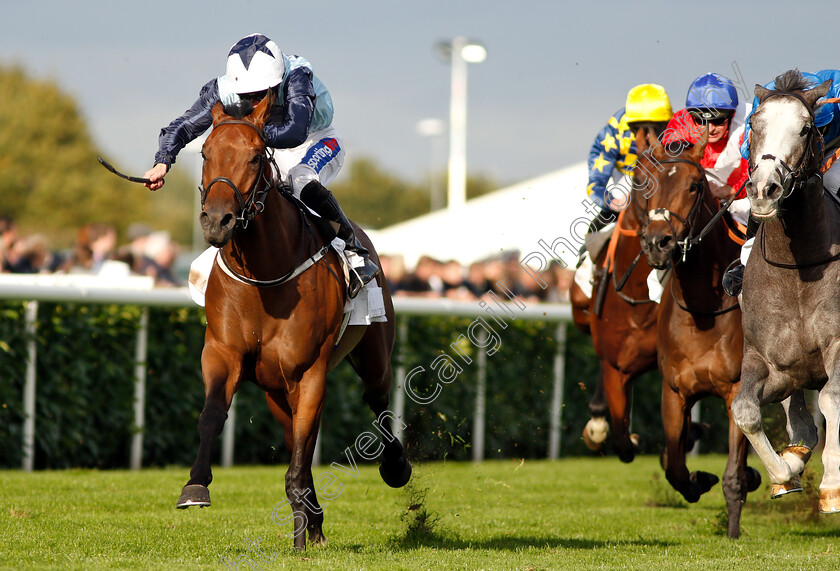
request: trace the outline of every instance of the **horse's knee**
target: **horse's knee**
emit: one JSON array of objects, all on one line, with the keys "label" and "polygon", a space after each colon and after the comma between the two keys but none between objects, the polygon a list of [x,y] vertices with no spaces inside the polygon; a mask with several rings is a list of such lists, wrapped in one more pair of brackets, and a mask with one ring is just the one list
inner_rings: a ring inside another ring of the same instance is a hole
[{"label": "horse's knee", "polygon": [[761,417],[760,408],[754,400],[744,397],[741,392],[733,401],[731,408],[733,420],[741,431],[748,435],[757,433],[761,431]]}]

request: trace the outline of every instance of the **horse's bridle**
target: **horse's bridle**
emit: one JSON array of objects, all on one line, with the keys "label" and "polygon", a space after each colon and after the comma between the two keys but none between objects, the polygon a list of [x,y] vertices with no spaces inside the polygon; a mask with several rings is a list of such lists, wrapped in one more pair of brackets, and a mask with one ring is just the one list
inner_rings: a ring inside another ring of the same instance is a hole
[{"label": "horse's bridle", "polygon": [[[255,125],[249,121],[231,119],[220,122],[214,125],[214,129],[224,125],[246,125],[255,130],[263,143],[265,150],[259,156],[259,175],[250,189],[247,200],[244,194],[230,178],[221,176],[213,179],[206,187],[199,185],[202,210],[204,208],[206,197],[212,186],[218,182],[223,182],[233,189],[239,206],[239,211],[236,218],[238,224],[244,229],[264,208],[264,200],[267,193],[276,186],[276,180],[268,173],[279,172],[272,153],[267,146],[262,131]],[[266,162],[272,165],[273,169],[264,169]],[[260,189],[260,183],[263,183]]]},{"label": "horse's bridle", "polygon": [[[666,208],[647,210],[645,220],[641,228],[641,235],[643,239],[649,224],[655,221],[663,221],[667,223],[672,234],[681,250],[683,261],[691,246],[696,243],[693,236],[694,228],[694,223],[701,207],[703,196],[708,185],[705,176],[705,171],[699,163],[688,159],[676,158],[670,158],[658,162],[662,164],[668,164],[685,163],[693,166],[700,172],[703,182],[703,188],[696,193],[696,197],[691,209],[685,218]],[[672,223],[671,218],[677,219],[687,229],[687,236],[682,240],[677,239],[678,234]],[[645,196],[646,206],[649,198]]]},{"label": "horse's bridle", "polygon": [[[812,177],[811,171],[817,169],[821,163],[824,149],[820,138],[814,138],[817,131],[814,111],[800,93],[790,92],[772,91],[762,102],[762,104],[773,97],[789,96],[799,100],[804,105],[811,119],[807,125],[808,131],[806,135],[805,148],[794,167],[789,166],[786,162],[769,153],[762,155],[758,160],[768,160],[777,161],[784,170],[777,168],[776,170],[782,183],[783,194],[778,201],[779,206],[794,190],[802,188],[808,185]],[[748,177],[752,181],[752,175],[756,169],[758,161],[756,161],[756,168],[749,164]],[[815,150],[815,143],[818,148]]]}]

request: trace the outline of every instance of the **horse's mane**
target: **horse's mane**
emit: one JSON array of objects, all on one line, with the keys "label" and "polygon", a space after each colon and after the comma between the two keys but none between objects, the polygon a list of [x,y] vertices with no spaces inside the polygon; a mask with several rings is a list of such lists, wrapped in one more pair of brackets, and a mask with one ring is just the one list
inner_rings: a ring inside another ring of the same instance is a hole
[{"label": "horse's mane", "polygon": [[775,89],[780,92],[789,93],[796,91],[803,91],[809,89],[813,86],[812,82],[807,78],[797,69],[791,69],[775,78]]}]

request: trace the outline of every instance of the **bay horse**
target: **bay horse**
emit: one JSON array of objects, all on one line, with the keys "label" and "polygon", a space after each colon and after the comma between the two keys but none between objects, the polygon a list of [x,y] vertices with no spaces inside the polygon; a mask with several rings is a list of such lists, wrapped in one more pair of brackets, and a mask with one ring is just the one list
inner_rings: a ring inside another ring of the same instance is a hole
[{"label": "bay horse", "polygon": [[[381,450],[380,474],[389,486],[402,487],[410,479],[411,467],[398,440],[393,435],[388,407],[392,376],[391,357],[395,336],[394,313],[386,279],[377,279],[383,292],[387,321],[364,326],[348,326],[339,340],[346,298],[345,278],[337,254],[328,247],[330,236],[323,238],[313,230],[302,208],[281,193],[274,177],[274,161],[261,133],[275,99],[271,90],[261,101],[233,117],[226,114],[220,102],[212,110],[213,128],[202,148],[203,161],[200,222],[207,242],[220,249],[206,288],[206,336],[201,358],[205,403],[197,425],[201,443],[189,477],[176,507],[210,506],[211,459],[233,397],[242,382],[251,381],[265,391],[267,404],[273,416],[281,423],[291,458],[284,486],[296,524],[294,547],[299,550],[306,549],[305,529],[314,545],[327,543],[322,531],[323,512],[317,501],[311,468],[326,392],[326,374],[346,357],[364,383],[364,400],[376,416],[383,443],[365,446],[366,453],[374,457]],[[356,226],[355,231],[376,264],[380,261],[368,237]]]},{"label": "bay horse", "polygon": [[[757,85],[754,91],[760,102],[751,118],[750,177],[747,188],[752,214],[761,224],[744,273],[743,294],[745,353],[742,368],[742,390],[733,404],[734,418],[749,439],[768,472],[774,497],[801,490],[800,476],[818,440],[816,426],[800,395],[803,389],[819,390],[818,406],[826,420],[825,443],[822,456],[824,472],[820,487],[819,510],[825,513],[840,512],[840,312],[840,212],[834,195],[824,191],[820,168],[823,156],[822,139],[815,124],[814,113],[818,100],[827,94],[831,80],[814,87],[795,69],[776,78],[774,91]],[[762,429],[760,406],[788,398],[795,400],[788,421],[789,445],[777,454]]]},{"label": "bay horse", "polygon": [[[570,294],[574,324],[581,330],[591,335],[594,348],[601,364],[595,392],[589,404],[591,418],[584,428],[583,437],[587,446],[594,450],[600,449],[610,432],[612,448],[623,462],[631,462],[635,457],[639,436],[630,433],[630,420],[632,397],[632,383],[637,377],[656,368],[656,327],[659,306],[649,299],[646,280],[651,269],[641,252],[638,236],[642,226],[632,208],[625,208],[614,229],[612,253],[605,246],[594,262],[600,269],[608,255],[612,255],[610,272],[597,272],[592,297],[587,296],[575,282],[571,285]],[[657,135],[650,127],[640,127],[636,134],[637,152],[643,151]],[[596,308],[600,288],[605,289],[601,304]],[[605,420],[609,413],[610,421]]]},{"label": "bay horse", "polygon": [[687,146],[679,143],[657,144],[638,156],[639,167],[651,175],[653,183],[648,194],[635,193],[634,207],[643,221],[641,246],[651,266],[659,269],[672,268],[670,285],[663,294],[660,306],[657,339],[658,366],[662,377],[662,418],[665,435],[665,447],[661,459],[668,482],[690,503],[696,502],[720,480],[716,475],[702,471],[688,472],[685,454],[690,447],[691,407],[705,396],[717,396],[725,401],[729,418],[728,458],[722,485],[728,512],[728,537],[739,538],[742,506],[748,492],[756,490],[762,480],[758,471],[747,466],[747,440],[733,420],[731,406],[739,390],[743,341],[739,300],[726,295],[720,283],[729,261],[738,256],[743,240],[735,241],[725,223],[715,217],[721,207],[710,191],[701,162],[708,135],[707,128],[696,144]]}]

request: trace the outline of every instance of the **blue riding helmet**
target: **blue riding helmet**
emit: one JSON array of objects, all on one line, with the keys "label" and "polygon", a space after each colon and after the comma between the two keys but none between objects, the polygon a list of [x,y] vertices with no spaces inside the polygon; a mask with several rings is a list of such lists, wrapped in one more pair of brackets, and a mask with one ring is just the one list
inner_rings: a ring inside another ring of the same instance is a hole
[{"label": "blue riding helmet", "polygon": [[693,116],[699,119],[710,120],[732,115],[738,106],[738,97],[736,89],[731,80],[717,73],[707,73],[695,79],[690,86],[687,93],[685,106]]}]

